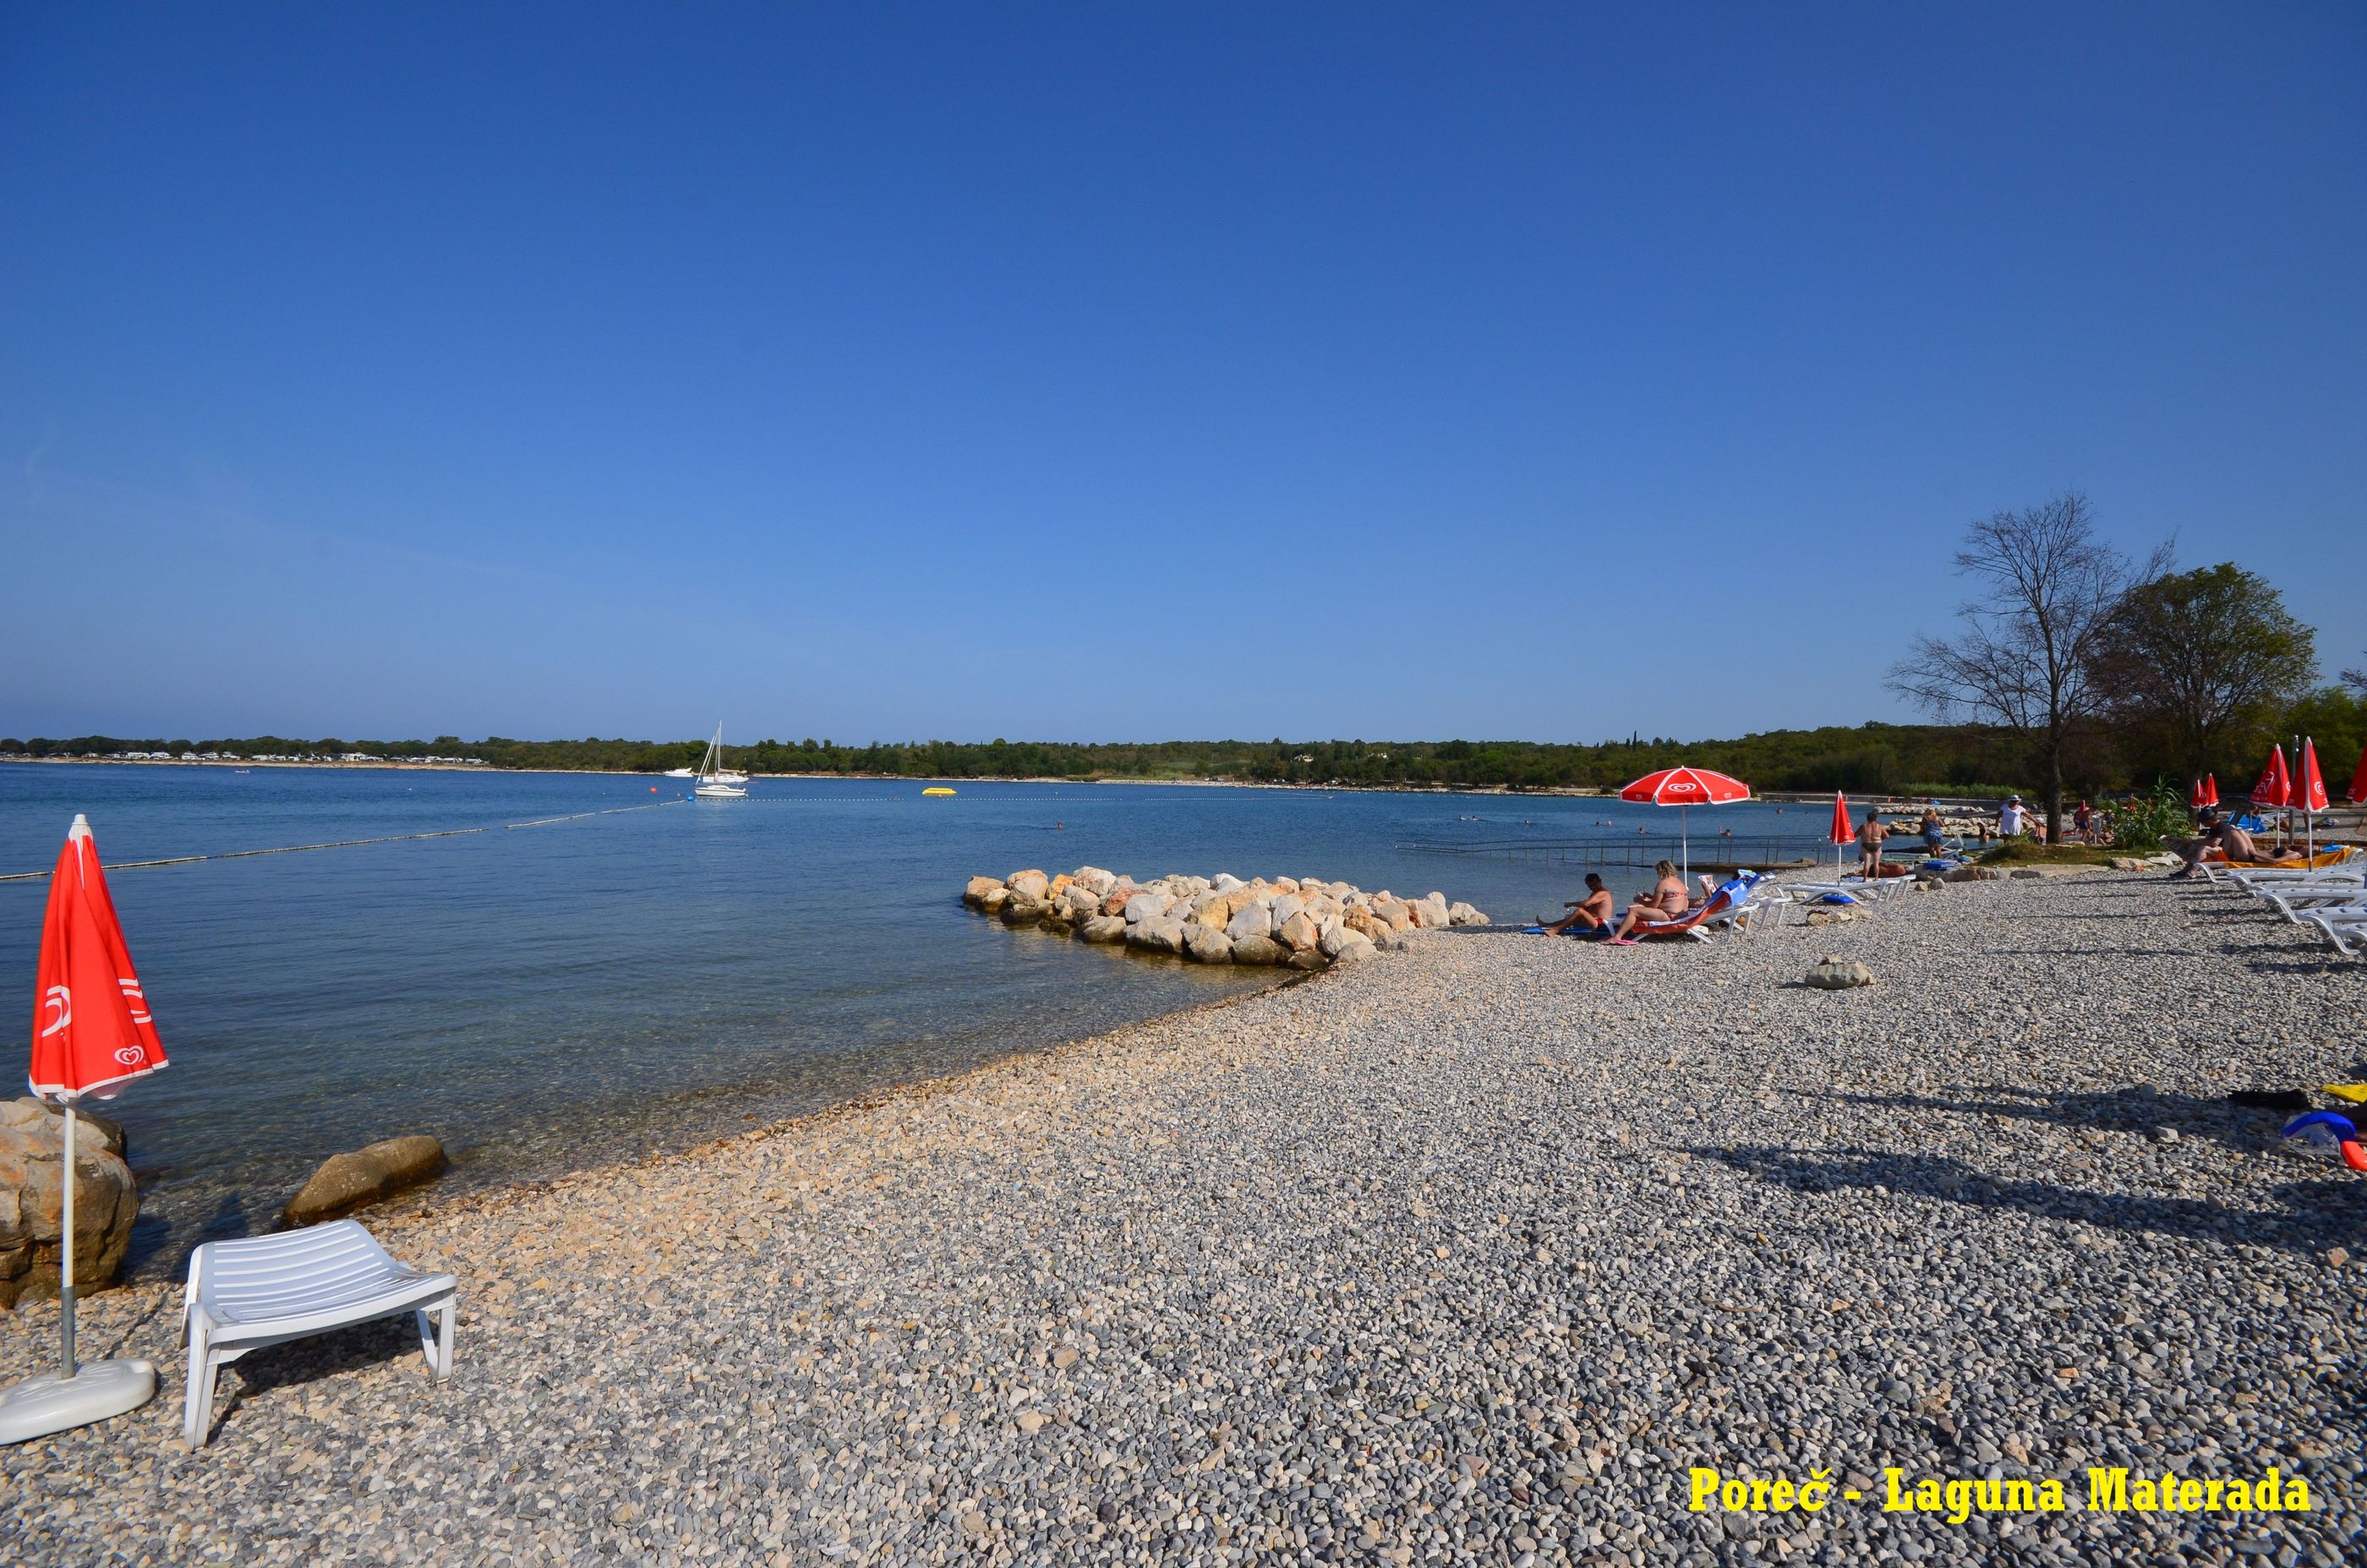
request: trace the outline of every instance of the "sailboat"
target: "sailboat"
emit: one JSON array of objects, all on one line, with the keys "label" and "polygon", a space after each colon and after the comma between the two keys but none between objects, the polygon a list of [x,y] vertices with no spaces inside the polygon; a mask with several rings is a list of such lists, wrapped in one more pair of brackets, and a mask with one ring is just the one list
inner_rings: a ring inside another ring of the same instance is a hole
[{"label": "sailboat", "polygon": [[707,799],[740,799],[748,797],[746,774],[724,770],[722,759],[722,725],[719,725],[696,775],[699,781],[693,793],[696,797]]}]

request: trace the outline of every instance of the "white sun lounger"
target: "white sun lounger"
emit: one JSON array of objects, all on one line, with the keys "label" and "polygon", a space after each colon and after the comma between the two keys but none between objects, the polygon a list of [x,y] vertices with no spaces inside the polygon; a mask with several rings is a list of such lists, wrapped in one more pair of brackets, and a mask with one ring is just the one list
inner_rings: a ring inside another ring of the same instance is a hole
[{"label": "white sun lounger", "polygon": [[2300,923],[2316,930],[2345,956],[2367,956],[2367,903],[2308,911],[2300,918]]},{"label": "white sun lounger", "polygon": [[2275,908],[2284,918],[2297,923],[2305,911],[2312,908],[2357,904],[2367,899],[2367,882],[2355,877],[2340,881],[2290,883],[2266,886],[2254,890],[2256,896]]},{"label": "white sun lounger", "polygon": [[454,1275],[426,1273],[396,1261],[359,1223],[345,1220],[272,1235],[201,1244],[192,1254],[185,1296],[188,1357],[184,1436],[193,1449],[208,1441],[217,1371],[254,1349],[408,1312],[414,1314],[430,1372],[441,1381],[452,1369],[457,1284]]},{"label": "white sun lounger", "polygon": [[2223,862],[2203,860],[2197,863],[2208,881],[2214,886],[2230,880],[2248,887],[2256,883],[2316,875],[2337,869],[2356,869],[2361,863],[2361,855],[2345,847],[2341,858],[2324,866],[2276,865],[2266,866],[2255,865],[2231,866]]}]

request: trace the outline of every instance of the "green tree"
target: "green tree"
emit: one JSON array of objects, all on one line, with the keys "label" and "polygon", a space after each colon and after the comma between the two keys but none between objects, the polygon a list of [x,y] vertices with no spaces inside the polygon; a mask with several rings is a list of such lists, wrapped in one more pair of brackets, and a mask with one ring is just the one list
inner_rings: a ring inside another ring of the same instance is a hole
[{"label": "green tree", "polygon": [[2314,633],[2285,612],[2279,591],[2259,575],[2228,562],[2158,576],[2130,589],[2103,627],[2091,671],[2109,716],[2183,773],[2196,776],[2214,769],[2270,733],[2280,715],[2307,694],[2316,672]]}]

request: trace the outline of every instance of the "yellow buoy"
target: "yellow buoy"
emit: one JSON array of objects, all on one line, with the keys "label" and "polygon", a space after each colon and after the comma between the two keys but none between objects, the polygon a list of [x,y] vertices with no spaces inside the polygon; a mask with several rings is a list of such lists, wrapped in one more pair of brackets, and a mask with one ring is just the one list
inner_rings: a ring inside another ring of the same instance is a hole
[{"label": "yellow buoy", "polygon": [[921,793],[924,796],[954,796],[957,793],[954,788],[941,786],[925,787]]}]

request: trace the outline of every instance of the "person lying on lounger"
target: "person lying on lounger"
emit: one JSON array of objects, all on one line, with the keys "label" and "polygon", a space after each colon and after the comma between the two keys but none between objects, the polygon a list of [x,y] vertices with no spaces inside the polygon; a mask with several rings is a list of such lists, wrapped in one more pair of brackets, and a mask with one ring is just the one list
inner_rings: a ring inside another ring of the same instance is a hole
[{"label": "person lying on lounger", "polygon": [[1691,898],[1674,863],[1663,859],[1655,865],[1657,883],[1652,892],[1639,895],[1629,908],[1611,940],[1625,943],[1638,924],[1655,924],[1680,919],[1691,907]]},{"label": "person lying on lounger", "polygon": [[2228,862],[2265,864],[2304,861],[2308,858],[2302,850],[2277,850],[2262,847],[2247,831],[2206,810],[2201,835],[2179,844],[2177,851],[2184,863],[2170,874],[2173,879],[2191,877],[2206,852],[2216,847]]},{"label": "person lying on lounger", "polygon": [[1565,906],[1572,911],[1564,919],[1545,928],[1546,934],[1561,934],[1574,928],[1588,931],[1598,931],[1612,924],[1615,901],[1599,874],[1589,873],[1584,879],[1588,891],[1585,899]]}]

